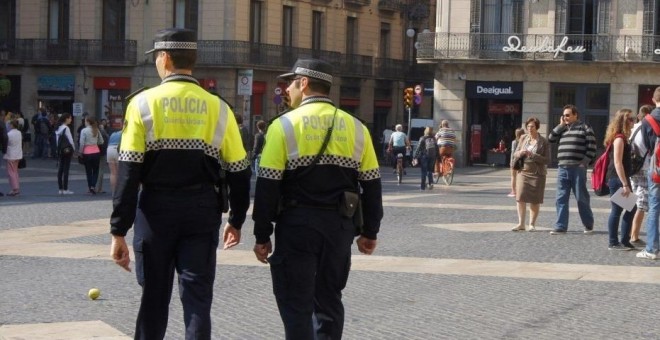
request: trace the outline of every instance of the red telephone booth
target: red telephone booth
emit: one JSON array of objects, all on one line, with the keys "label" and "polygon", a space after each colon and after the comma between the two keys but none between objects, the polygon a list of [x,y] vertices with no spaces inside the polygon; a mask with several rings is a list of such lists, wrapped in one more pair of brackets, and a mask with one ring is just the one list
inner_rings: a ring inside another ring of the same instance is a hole
[{"label": "red telephone booth", "polygon": [[481,159],[481,125],[476,124],[471,126],[470,149],[470,158],[472,161]]}]

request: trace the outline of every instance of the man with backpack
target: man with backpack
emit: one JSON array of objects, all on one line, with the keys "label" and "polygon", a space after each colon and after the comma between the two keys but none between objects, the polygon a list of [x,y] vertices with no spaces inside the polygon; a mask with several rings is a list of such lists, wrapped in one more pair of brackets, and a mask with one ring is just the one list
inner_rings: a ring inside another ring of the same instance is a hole
[{"label": "man with backpack", "polygon": [[645,259],[656,260],[659,248],[659,243],[658,226],[660,210],[660,182],[654,181],[654,162],[659,155],[657,155],[656,145],[657,135],[649,119],[660,125],[660,87],[656,87],[652,99],[655,105],[653,111],[642,120],[642,129],[644,140],[644,144],[649,151],[648,157],[652,159],[648,173],[648,209],[646,225],[647,240],[645,249],[637,253],[636,257]]},{"label": "man with backpack", "polygon": [[586,174],[589,163],[594,159],[596,151],[596,140],[592,128],[578,119],[578,109],[573,105],[565,105],[563,110],[560,122],[550,133],[548,138],[549,142],[558,144],[557,156],[558,160],[558,171],[556,201],[557,219],[553,229],[550,233],[555,236],[565,234],[568,228],[569,214],[569,199],[572,190],[577,201],[579,214],[584,227],[584,234],[593,234],[594,218],[590,203],[590,196],[586,186],[587,178]]}]

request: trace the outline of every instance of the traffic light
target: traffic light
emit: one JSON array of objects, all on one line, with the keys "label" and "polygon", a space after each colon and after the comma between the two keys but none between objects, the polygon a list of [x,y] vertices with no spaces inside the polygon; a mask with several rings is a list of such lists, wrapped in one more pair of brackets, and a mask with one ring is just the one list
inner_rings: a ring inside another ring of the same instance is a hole
[{"label": "traffic light", "polygon": [[404,91],[404,104],[406,108],[411,108],[413,105],[413,88],[406,88]]}]

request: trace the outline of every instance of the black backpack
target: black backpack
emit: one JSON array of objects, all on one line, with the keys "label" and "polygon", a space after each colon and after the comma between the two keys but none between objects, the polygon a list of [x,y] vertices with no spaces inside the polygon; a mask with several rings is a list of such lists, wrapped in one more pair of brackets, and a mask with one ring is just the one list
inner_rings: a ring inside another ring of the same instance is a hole
[{"label": "black backpack", "polygon": [[73,147],[70,142],[65,133],[66,129],[62,131],[62,132],[58,138],[58,146],[57,150],[60,156],[68,155],[71,155],[73,152]]}]

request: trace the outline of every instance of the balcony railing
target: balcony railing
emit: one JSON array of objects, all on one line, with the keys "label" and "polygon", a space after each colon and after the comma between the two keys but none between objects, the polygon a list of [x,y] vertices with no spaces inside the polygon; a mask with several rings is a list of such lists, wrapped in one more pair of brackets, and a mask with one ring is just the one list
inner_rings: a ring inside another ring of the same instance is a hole
[{"label": "balcony railing", "polygon": [[459,59],[496,60],[568,60],[622,62],[649,62],[660,61],[660,36],[604,35],[543,35],[467,33],[462,34],[452,33],[431,33],[418,33],[418,43],[417,58],[422,59],[444,60]]},{"label": "balcony railing", "polygon": [[402,5],[400,0],[379,0],[378,5],[378,9],[382,11],[386,11],[393,12],[401,10]]},{"label": "balcony railing", "polygon": [[6,44],[9,52],[8,64],[70,64],[75,65],[79,64],[96,65],[135,65],[137,58],[137,42],[133,40],[112,41],[96,40],[79,40],[75,39],[59,41],[60,40],[38,39],[17,39],[0,42]]},{"label": "balcony railing", "polygon": [[368,6],[371,4],[371,0],[344,0],[344,2],[345,4],[363,6]]},{"label": "balcony railing", "polygon": [[[251,68],[279,71],[289,70],[298,58],[313,58],[325,60],[334,66],[337,74],[343,76],[372,78],[403,80],[409,78],[413,73],[409,62],[403,60],[376,58],[363,55],[348,55],[333,51],[321,50],[230,40],[200,40],[198,44],[197,64],[204,67]],[[19,39],[15,40],[0,41],[0,46],[6,44],[9,54],[8,64],[59,65],[108,65],[131,66],[137,65],[137,44],[135,40],[123,41],[81,40],[56,41],[44,39]]]}]

